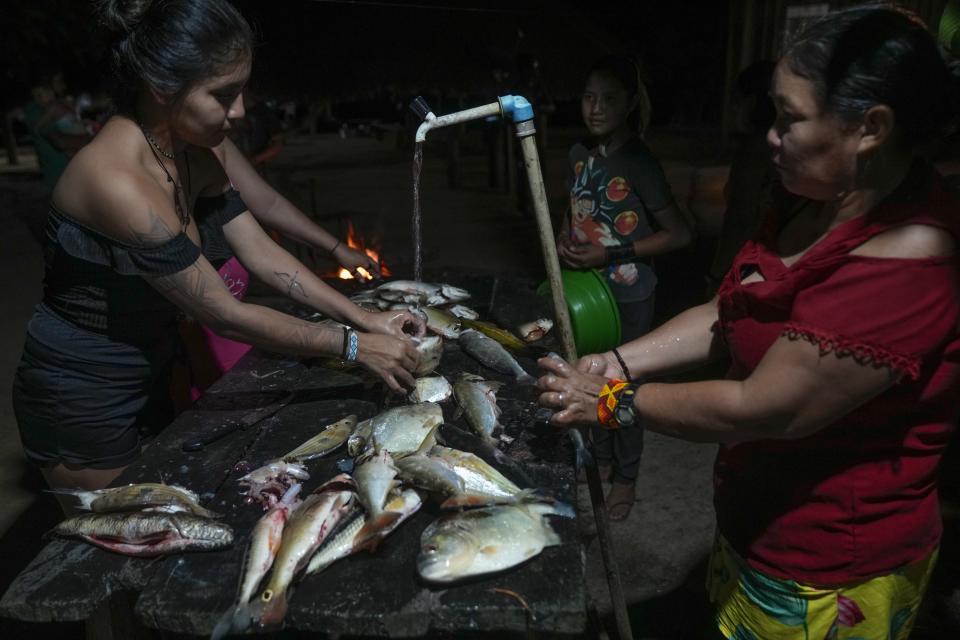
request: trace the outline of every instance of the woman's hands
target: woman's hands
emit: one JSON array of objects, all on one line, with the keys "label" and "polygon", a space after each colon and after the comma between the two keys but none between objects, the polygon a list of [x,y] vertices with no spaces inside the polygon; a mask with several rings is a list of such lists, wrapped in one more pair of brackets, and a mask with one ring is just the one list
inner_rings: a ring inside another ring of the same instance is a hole
[{"label": "woman's hands", "polygon": [[626,377],[619,363],[612,352],[607,352],[600,354],[589,354],[580,358],[575,364],[575,367],[579,372],[592,375],[601,376],[605,380],[617,378],[621,379]]},{"label": "woman's hands", "polygon": [[[538,379],[537,385],[542,391],[538,401],[541,406],[556,410],[550,422],[557,426],[584,425],[597,424],[597,404],[599,394],[607,380],[606,376],[597,374],[602,356],[592,355],[579,360],[576,367],[557,357],[546,357],[538,360],[539,366],[548,373]],[[589,368],[593,372],[580,370],[581,366]]]},{"label": "woman's hands", "polygon": [[391,389],[398,392],[404,392],[404,386],[411,388],[415,385],[415,380],[410,371],[416,367],[419,357],[415,347],[409,337],[398,338],[393,336],[374,333],[358,334],[358,352],[357,361],[382,377]]},{"label": "woman's hands", "polygon": [[365,253],[340,242],[332,253],[333,257],[341,266],[349,271],[356,277],[358,276],[357,268],[363,268],[371,277],[380,278],[381,274],[379,264],[372,258]]},{"label": "woman's hands", "polygon": [[368,332],[388,335],[407,340],[410,336],[417,337],[424,337],[426,330],[425,323],[423,319],[407,311],[397,310],[396,311],[374,312],[366,312],[363,318],[362,329]]}]

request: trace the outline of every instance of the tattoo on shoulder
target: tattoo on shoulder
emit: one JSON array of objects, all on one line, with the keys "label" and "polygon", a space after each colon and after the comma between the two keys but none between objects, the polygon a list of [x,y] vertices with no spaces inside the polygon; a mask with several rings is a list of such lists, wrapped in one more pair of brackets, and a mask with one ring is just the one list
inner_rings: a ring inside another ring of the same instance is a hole
[{"label": "tattoo on shoulder", "polygon": [[304,298],[309,298],[298,279],[299,272],[297,269],[292,276],[288,273],[284,272],[273,272],[282,281],[286,287],[286,292],[288,296],[293,297],[293,292],[296,291]]},{"label": "tattoo on shoulder", "polygon": [[146,246],[155,246],[166,242],[176,237],[178,233],[169,227],[158,213],[152,209],[149,209],[149,228],[145,230],[132,230],[133,236],[137,243]]}]

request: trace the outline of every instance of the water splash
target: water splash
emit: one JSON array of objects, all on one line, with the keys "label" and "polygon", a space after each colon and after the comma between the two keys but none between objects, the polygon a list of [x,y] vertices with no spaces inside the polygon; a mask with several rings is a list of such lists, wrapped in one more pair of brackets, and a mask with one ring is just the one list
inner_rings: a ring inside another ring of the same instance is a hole
[{"label": "water splash", "polygon": [[416,142],[412,169],[413,185],[413,204],[412,227],[412,235],[414,254],[414,281],[422,281],[422,250],[421,227],[420,188],[420,180],[422,168],[423,157],[422,142]]}]

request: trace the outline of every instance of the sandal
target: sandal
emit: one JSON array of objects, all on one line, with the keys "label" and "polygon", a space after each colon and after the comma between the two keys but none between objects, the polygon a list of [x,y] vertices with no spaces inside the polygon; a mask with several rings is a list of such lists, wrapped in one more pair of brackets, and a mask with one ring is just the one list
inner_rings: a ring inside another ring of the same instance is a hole
[{"label": "sandal", "polygon": [[633,507],[636,500],[636,484],[635,480],[630,480],[624,481],[620,478],[614,478],[611,488],[606,498],[607,516],[610,521],[619,522],[627,519]]}]

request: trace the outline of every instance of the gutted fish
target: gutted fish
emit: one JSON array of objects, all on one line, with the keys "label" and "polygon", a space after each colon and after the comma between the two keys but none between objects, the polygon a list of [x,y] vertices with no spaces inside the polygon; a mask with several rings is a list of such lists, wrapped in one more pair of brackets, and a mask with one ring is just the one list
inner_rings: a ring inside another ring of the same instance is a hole
[{"label": "gutted fish", "polygon": [[328,541],[316,552],[305,570],[305,574],[312,574],[323,570],[338,560],[366,548],[373,550],[383,538],[393,531],[403,522],[418,511],[423,502],[414,489],[406,489],[383,505],[386,512],[399,514],[388,527],[381,530],[374,536],[367,536],[364,531],[365,519],[361,513],[357,513]]},{"label": "gutted fish", "polygon": [[541,318],[534,321],[522,324],[518,328],[521,338],[527,342],[535,342],[541,340],[553,328],[553,321],[547,318]]},{"label": "gutted fish", "polygon": [[259,502],[266,510],[275,505],[293,485],[309,479],[309,474],[302,464],[280,460],[275,460],[264,465],[240,478],[239,482],[248,503]]},{"label": "gutted fish", "polygon": [[462,331],[459,341],[466,352],[484,365],[502,373],[516,376],[517,383],[521,384],[534,385],[537,381],[522,368],[515,358],[499,343],[483,333],[472,329]]},{"label": "gutted fish", "polygon": [[413,403],[432,402],[437,403],[442,402],[450,398],[453,393],[453,389],[448,381],[443,376],[434,376],[430,377],[417,378],[414,389],[408,396],[409,401]]},{"label": "gutted fish", "polygon": [[302,462],[326,455],[336,450],[345,443],[347,439],[356,427],[357,421],[357,415],[350,415],[345,418],[326,427],[319,433],[282,457],[284,460]]},{"label": "gutted fish", "polygon": [[154,557],[171,553],[213,550],[229,547],[233,541],[233,532],[230,526],[222,522],[186,513],[133,512],[91,513],[67,519],[53,529],[54,534],[67,537],[77,537],[105,549],[126,555],[141,557]]},{"label": "gutted fish", "polygon": [[142,483],[95,490],[67,489],[55,489],[50,492],[57,494],[74,496],[79,502],[78,508],[99,513],[106,513],[124,511],[160,511],[169,513],[184,512],[207,518],[215,518],[219,515],[201,506],[197,494],[181,486],[155,483]]},{"label": "gutted fish", "polygon": [[471,374],[462,374],[460,378],[453,386],[455,397],[462,408],[467,421],[477,434],[490,444],[496,445],[495,431],[502,429],[498,420],[502,412],[496,402],[496,392],[503,383],[485,380],[481,377]]},{"label": "gutted fish", "polygon": [[281,625],[287,610],[287,590],[296,574],[305,567],[312,555],[338,523],[354,509],[355,485],[350,476],[341,473],[322,485],[306,498],[288,519],[282,535],[280,547],[273,565],[269,580],[261,594],[240,610],[235,617],[236,631],[244,631],[254,624],[260,628],[271,628]]},{"label": "gutted fish", "polygon": [[566,512],[548,504],[525,504],[521,506],[496,506],[470,510],[440,518],[425,529],[421,537],[421,549],[417,561],[418,574],[426,581],[436,583],[450,583],[470,577],[502,571],[518,565],[537,555],[546,547],[561,544],[561,539],[546,520],[545,515],[570,515]]}]

